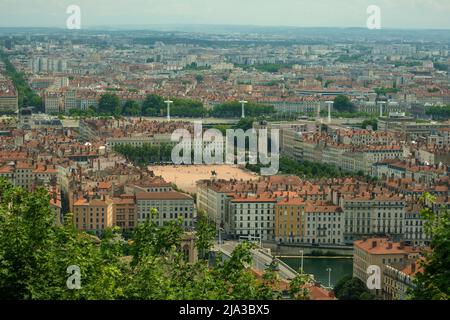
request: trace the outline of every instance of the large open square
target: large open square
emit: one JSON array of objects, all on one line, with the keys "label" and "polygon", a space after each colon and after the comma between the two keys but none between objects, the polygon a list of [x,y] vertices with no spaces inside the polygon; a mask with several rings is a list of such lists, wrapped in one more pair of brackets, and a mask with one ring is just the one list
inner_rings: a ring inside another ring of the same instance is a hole
[{"label": "large open square", "polygon": [[223,179],[227,180],[232,179],[239,179],[248,180],[257,179],[258,175],[241,168],[235,165],[170,165],[166,166],[149,166],[149,169],[153,171],[157,176],[162,176],[166,181],[174,183],[182,190],[189,193],[196,193],[196,181],[204,179],[210,179],[214,170],[217,175],[217,179]]}]

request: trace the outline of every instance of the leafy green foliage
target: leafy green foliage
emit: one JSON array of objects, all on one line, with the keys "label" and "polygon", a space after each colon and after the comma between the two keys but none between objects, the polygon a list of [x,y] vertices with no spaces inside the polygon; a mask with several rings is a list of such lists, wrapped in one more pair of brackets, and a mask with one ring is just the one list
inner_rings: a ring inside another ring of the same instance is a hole
[{"label": "leafy green foliage", "polygon": [[70,109],[69,111],[69,115],[72,117],[88,118],[93,117],[95,116],[97,112],[96,112],[95,108],[91,106],[90,108],[89,106],[86,110],[74,109]]},{"label": "leafy green foliage", "polygon": [[[417,272],[415,279],[415,288],[411,293],[411,298],[421,300],[446,300],[450,299],[450,272],[449,268],[450,262],[450,210],[446,208],[442,208],[434,212],[430,207],[425,207],[421,213],[422,217],[425,221],[424,228],[426,234],[432,239],[430,246],[432,251],[424,253],[424,260],[420,261],[419,265],[423,268],[423,272]],[[433,204],[436,199],[426,192],[421,200],[427,204]]]},{"label": "leafy green foliage", "polygon": [[371,300],[375,299],[375,296],[369,292],[365,284],[361,280],[357,278],[353,278],[352,276],[346,276],[339,281],[334,288],[334,292],[336,297],[341,300]]},{"label": "leafy green foliage", "polygon": [[[77,230],[74,226],[70,214],[66,216],[65,223],[61,226],[54,224],[55,219],[49,205],[50,198],[46,190],[40,189],[34,192],[28,192],[14,187],[4,179],[0,179],[0,299],[77,299],[84,300],[107,299],[185,299],[190,300],[209,299],[218,300],[237,299],[241,300],[250,299],[255,300],[280,298],[280,293],[276,286],[278,279],[275,266],[270,266],[260,281],[248,268],[252,261],[252,245],[246,242],[239,245],[228,259],[224,259],[219,255],[214,267],[209,266],[207,261],[202,259],[194,263],[188,263],[181,249],[183,234],[181,219],[159,227],[150,220],[138,225],[127,244],[118,232],[118,228],[108,229],[104,231],[101,239]],[[67,268],[73,265],[79,266],[81,273],[81,288],[73,290],[67,288],[68,277]],[[207,224],[197,229],[197,240],[205,251],[210,246],[211,230]],[[131,255],[127,257],[125,253],[128,247]],[[155,214],[154,208],[151,213]]]},{"label": "leafy green foliage", "polygon": [[[178,98],[173,100],[173,105],[170,110],[171,116],[186,117],[203,117],[206,113],[205,109],[202,102],[196,100],[188,99],[184,99]],[[165,115],[167,112],[165,109]]]},{"label": "leafy green foliage", "polygon": [[302,270],[299,270],[299,275],[297,275],[292,281],[291,279],[289,291],[291,297],[296,300],[309,300],[310,294],[310,289],[309,291],[308,286],[312,281],[311,276],[302,272]]},{"label": "leafy green foliage", "polygon": [[141,115],[142,110],[141,109],[141,105],[137,102],[133,100],[127,100],[124,105],[122,113],[127,116],[137,116]]},{"label": "leafy green foliage", "polygon": [[18,72],[9,60],[8,55],[1,51],[0,52],[0,60],[4,61],[6,75],[10,78],[14,85],[18,93],[18,100],[19,108],[28,107],[36,107],[35,111],[44,111],[44,108],[42,98],[32,90],[29,86],[24,74],[20,72]]},{"label": "leafy green foliage", "polygon": [[106,93],[101,96],[99,101],[98,108],[99,112],[103,114],[112,115],[120,115],[122,112],[121,108],[120,101],[117,95],[115,94]]},{"label": "leafy green foliage", "polygon": [[385,96],[389,94],[390,93],[397,93],[401,90],[397,88],[386,88],[382,87],[384,88],[375,88],[374,90],[377,95],[381,96]]},{"label": "leafy green foliage", "polygon": [[114,147],[114,151],[122,155],[130,162],[136,165],[141,166],[145,166],[151,163],[162,163],[171,161],[171,156],[172,148],[170,144],[163,144],[155,146],[148,144],[143,144],[142,146],[122,145],[117,145]]},{"label": "leafy green foliage", "polygon": [[336,111],[341,112],[353,112],[355,111],[355,107],[348,97],[343,95],[339,95],[335,97],[334,104],[333,106]]},{"label": "leafy green foliage", "polygon": [[363,121],[362,126],[363,129],[367,129],[368,126],[371,126],[373,130],[377,130],[378,128],[378,120],[376,119],[367,119]]},{"label": "leafy green foliage", "polygon": [[142,108],[141,108],[143,117],[144,116],[158,116],[162,114],[161,112],[164,107],[165,107],[164,100],[163,98],[155,94],[149,94],[151,95],[147,95],[143,103],[142,104]]},{"label": "leafy green foliage", "polygon": [[[304,176],[308,178],[320,178],[343,177],[352,176],[351,173],[344,172],[335,167],[335,166],[305,161],[296,161],[285,157],[281,157],[279,171],[285,174],[291,174],[296,175],[302,177]],[[261,165],[247,165],[247,169],[248,169],[254,172],[260,172]]]},{"label": "leafy green foliage", "polygon": [[213,244],[213,242],[216,232],[216,226],[212,222],[208,220],[207,214],[203,211],[199,211],[197,217],[197,222],[196,231],[197,229],[196,245],[200,259],[204,259],[207,258],[207,253]]},{"label": "leafy green foliage", "polygon": [[253,122],[256,120],[253,118],[248,117],[244,118],[241,118],[238,123],[234,126],[234,129],[241,129],[245,131],[252,128],[253,126]]},{"label": "leafy green foliage", "polygon": [[427,107],[426,114],[432,116],[434,120],[446,120],[450,119],[450,105],[446,105],[448,106],[433,106],[428,108]]}]

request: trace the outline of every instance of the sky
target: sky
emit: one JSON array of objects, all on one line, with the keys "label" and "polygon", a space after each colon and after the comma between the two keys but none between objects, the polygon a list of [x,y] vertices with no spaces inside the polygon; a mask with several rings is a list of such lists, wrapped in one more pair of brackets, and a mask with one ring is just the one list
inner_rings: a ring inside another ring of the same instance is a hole
[{"label": "sky", "polygon": [[366,27],[366,22],[369,16],[366,9],[371,5],[378,5],[381,10],[381,28],[434,29],[450,29],[450,0],[0,0],[0,27],[56,27],[65,28],[68,15],[65,11],[69,5],[78,5],[81,10],[81,27],[104,26],[179,24],[257,25],[266,26],[325,27]]}]

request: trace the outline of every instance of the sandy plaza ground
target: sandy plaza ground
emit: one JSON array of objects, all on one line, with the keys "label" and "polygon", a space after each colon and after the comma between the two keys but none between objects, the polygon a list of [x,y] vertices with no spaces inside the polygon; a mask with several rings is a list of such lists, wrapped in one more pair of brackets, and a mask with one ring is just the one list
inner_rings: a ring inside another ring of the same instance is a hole
[{"label": "sandy plaza ground", "polygon": [[153,171],[155,175],[163,177],[167,182],[175,183],[181,191],[182,190],[189,193],[196,193],[196,181],[204,179],[210,179],[212,175],[212,171],[215,171],[217,175],[217,179],[223,179],[227,180],[234,179],[239,179],[248,180],[257,179],[257,174],[250,172],[235,165],[163,165],[161,166],[149,166],[149,169]]}]

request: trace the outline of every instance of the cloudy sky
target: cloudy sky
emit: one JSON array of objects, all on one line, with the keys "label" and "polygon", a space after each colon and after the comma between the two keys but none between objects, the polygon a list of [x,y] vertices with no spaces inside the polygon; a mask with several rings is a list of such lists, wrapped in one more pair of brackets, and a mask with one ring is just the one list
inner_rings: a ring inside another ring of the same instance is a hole
[{"label": "cloudy sky", "polygon": [[381,9],[381,18],[382,28],[450,29],[450,0],[68,0],[0,0],[0,26],[9,26],[65,27],[68,16],[65,9],[70,5],[78,5],[81,10],[81,27],[102,26],[172,24],[219,24],[242,25],[286,26],[315,27],[365,27],[368,16],[366,10],[369,5],[378,5]]}]

